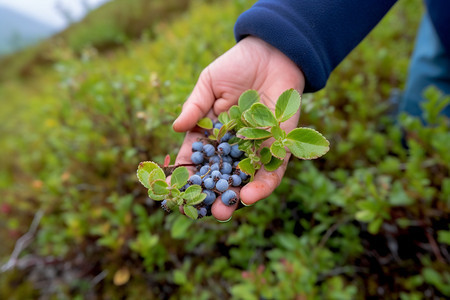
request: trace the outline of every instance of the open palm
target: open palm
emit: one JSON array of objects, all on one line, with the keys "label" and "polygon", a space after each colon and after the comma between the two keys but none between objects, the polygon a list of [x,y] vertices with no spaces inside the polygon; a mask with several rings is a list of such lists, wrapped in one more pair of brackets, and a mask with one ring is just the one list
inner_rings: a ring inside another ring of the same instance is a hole
[{"label": "open palm", "polygon": [[[174,130],[180,132],[188,131],[175,163],[180,164],[190,163],[191,149],[191,144],[203,135],[193,130],[198,120],[206,116],[216,119],[221,112],[226,111],[233,105],[237,104],[240,94],[249,89],[256,89],[261,95],[261,101],[273,110],[277,99],[282,92],[291,88],[295,88],[301,93],[304,87],[304,77],[301,71],[291,60],[278,50],[260,39],[253,37],[247,37],[213,62],[202,72],[191,94],[183,106],[182,112],[173,125]],[[268,172],[262,169],[257,172],[253,181],[244,186],[241,190],[235,189],[244,205],[250,205],[270,195],[279,184],[284,173],[289,156],[289,154],[280,168],[273,172]],[[212,207],[212,213],[215,218],[221,221],[228,220],[232,215],[238,204],[227,206],[220,201],[215,201]],[[297,126],[300,111],[295,116],[282,124],[283,129],[288,132]]]}]

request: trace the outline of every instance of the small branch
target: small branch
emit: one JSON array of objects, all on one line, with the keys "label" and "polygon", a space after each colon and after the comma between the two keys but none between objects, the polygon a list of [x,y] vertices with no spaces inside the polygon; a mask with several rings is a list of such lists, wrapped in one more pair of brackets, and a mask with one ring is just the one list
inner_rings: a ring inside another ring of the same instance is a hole
[{"label": "small branch", "polygon": [[1,267],[0,272],[5,272],[15,267],[17,263],[18,258],[22,251],[28,247],[32,240],[36,232],[41,219],[43,215],[43,211],[39,210],[35,215],[29,229],[27,233],[26,233],[17,240],[13,251],[7,263],[6,263]]},{"label": "small branch", "polygon": [[319,243],[318,247],[321,248],[325,246],[325,244],[334,232],[343,224],[347,222],[347,219],[341,219],[332,225],[326,232]]}]

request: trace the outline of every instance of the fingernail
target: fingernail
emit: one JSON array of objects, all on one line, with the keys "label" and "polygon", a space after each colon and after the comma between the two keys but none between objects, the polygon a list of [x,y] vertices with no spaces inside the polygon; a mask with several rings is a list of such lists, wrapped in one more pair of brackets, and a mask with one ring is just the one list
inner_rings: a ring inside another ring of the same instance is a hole
[{"label": "fingernail", "polygon": [[253,204],[245,204],[241,199],[240,201],[242,204],[243,205],[247,207],[255,205]]},{"label": "fingernail", "polygon": [[218,220],[217,218],[217,221],[221,223],[225,223],[231,220],[232,218],[232,216],[230,216],[230,218],[226,220]]}]

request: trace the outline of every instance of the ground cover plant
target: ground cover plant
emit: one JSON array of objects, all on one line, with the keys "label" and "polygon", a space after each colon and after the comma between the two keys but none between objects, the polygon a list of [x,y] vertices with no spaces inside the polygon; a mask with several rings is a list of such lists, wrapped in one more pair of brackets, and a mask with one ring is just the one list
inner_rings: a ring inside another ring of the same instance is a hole
[{"label": "ground cover plant", "polygon": [[432,88],[427,91],[424,117],[431,125],[426,127],[416,118],[404,115],[396,121],[389,114],[389,96],[394,87],[402,89],[422,7],[419,1],[398,4],[369,36],[333,73],[325,89],[313,95],[302,95],[301,127],[308,127],[323,133],[330,141],[330,152],[313,161],[291,160],[281,185],[271,196],[254,205],[237,210],[229,222],[219,223],[210,217],[194,221],[180,214],[167,214],[160,206],[161,202],[151,200],[136,176],[136,166],[143,161],[163,162],[167,152],[173,161],[184,136],[171,132],[171,125],[202,69],[216,57],[233,45],[232,27],[236,18],[252,2],[237,1],[193,1],[187,11],[153,27],[154,37],[120,41],[121,47],[106,53],[90,45],[76,51],[69,46],[54,47],[46,52],[55,64],[35,69],[32,77],[11,79],[0,82],[0,165],[0,236],[3,242],[0,251],[0,298],[5,299],[194,299],[446,299],[450,293],[449,222],[450,192],[449,121],[437,114],[450,100]]}]

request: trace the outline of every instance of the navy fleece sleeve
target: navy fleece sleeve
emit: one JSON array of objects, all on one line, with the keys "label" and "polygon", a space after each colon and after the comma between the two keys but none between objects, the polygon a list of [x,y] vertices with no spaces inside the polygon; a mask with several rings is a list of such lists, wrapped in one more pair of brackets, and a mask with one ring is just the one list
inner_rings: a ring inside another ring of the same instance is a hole
[{"label": "navy fleece sleeve", "polygon": [[258,37],[279,49],[299,66],[305,75],[306,81],[305,92],[314,92],[324,87],[331,72],[344,58],[370,31],[381,19],[396,1],[392,0],[260,0],[255,5],[240,16],[235,25],[235,35],[237,42],[249,35]]}]

